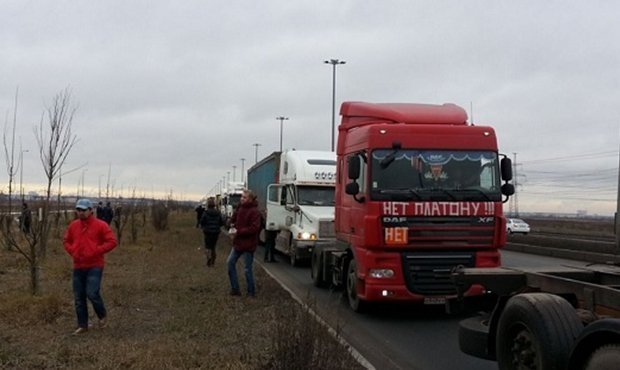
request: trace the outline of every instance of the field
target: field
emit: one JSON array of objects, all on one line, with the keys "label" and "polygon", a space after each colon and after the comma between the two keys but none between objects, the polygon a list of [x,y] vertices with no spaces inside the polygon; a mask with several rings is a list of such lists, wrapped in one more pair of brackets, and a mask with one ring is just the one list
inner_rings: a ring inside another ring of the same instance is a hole
[{"label": "field", "polygon": [[[43,294],[31,297],[28,290],[29,276],[24,258],[14,252],[0,250],[0,368],[30,369],[35,368],[142,368],[273,369],[310,368],[333,369],[355,369],[360,367],[340,344],[263,271],[261,267],[255,264],[258,298],[230,297],[225,261],[230,245],[228,238],[222,235],[218,244],[218,256],[215,267],[207,269],[202,248],[202,234],[194,227],[193,212],[171,214],[169,230],[157,232],[149,226],[141,233],[136,244],[124,243],[108,255],[104,274],[102,294],[108,308],[109,326],[103,329],[91,328],[88,333],[78,336],[70,335],[76,327],[71,288],[71,262],[57,238],[52,239],[47,258],[42,267]],[[242,289],[245,285],[241,267],[239,273]],[[94,315],[90,308],[91,322]]]}]

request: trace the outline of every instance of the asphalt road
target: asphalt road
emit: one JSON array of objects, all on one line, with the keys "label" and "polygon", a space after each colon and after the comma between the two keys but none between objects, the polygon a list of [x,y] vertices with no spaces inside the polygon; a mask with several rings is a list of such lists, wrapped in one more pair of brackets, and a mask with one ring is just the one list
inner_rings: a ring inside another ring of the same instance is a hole
[{"label": "asphalt road", "polygon": [[[339,292],[316,288],[312,284],[309,267],[292,267],[284,256],[277,256],[279,263],[262,264],[262,250],[258,250],[256,259],[267,271],[298,299],[308,304],[329,325],[340,333],[344,340],[354,348],[363,358],[369,368],[384,369],[497,369],[497,363],[472,357],[460,352],[457,337],[458,323],[465,315],[456,316],[445,314],[442,306],[436,307],[402,306],[387,305],[374,307],[369,313],[357,314],[350,310]],[[533,267],[556,266],[563,264],[575,266],[586,264],[574,261],[502,250],[503,265],[507,267]]]}]

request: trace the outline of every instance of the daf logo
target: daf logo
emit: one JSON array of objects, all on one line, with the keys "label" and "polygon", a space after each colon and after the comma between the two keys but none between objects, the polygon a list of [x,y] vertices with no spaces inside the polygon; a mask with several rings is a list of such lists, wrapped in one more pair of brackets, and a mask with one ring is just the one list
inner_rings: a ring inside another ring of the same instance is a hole
[{"label": "daf logo", "polygon": [[384,223],[406,223],[407,221],[407,217],[402,217],[388,216],[384,216],[382,219]]},{"label": "daf logo", "polygon": [[479,223],[492,223],[493,221],[493,217],[479,217]]}]

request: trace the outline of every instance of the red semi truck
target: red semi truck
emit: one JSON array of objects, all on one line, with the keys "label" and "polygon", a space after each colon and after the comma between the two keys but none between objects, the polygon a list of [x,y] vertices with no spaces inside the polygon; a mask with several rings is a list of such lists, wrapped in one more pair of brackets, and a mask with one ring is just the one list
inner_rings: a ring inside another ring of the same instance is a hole
[{"label": "red semi truck", "polygon": [[[465,110],[453,104],[433,105],[420,104],[344,102],[340,111],[342,118],[338,136],[335,222],[336,244],[317,246],[313,251],[311,261],[312,280],[316,286],[330,285],[343,288],[351,308],[360,312],[368,302],[418,302],[426,304],[444,304],[447,298],[458,294],[451,280],[451,271],[459,267],[495,267],[500,265],[499,249],[505,244],[506,221],[502,212],[502,202],[514,193],[514,187],[508,183],[512,176],[510,159],[499,154],[494,130],[490,127],[468,124]],[[481,295],[486,291],[483,286],[474,284],[463,295]]]}]

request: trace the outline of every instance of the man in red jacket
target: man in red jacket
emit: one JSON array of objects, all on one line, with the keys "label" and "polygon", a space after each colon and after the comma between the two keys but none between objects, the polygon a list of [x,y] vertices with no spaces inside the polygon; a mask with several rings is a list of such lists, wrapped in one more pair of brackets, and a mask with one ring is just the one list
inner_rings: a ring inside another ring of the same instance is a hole
[{"label": "man in red jacket", "polygon": [[239,258],[243,256],[245,277],[247,285],[247,293],[249,297],[254,297],[256,293],[253,272],[252,268],[254,253],[257,247],[258,238],[261,228],[261,216],[257,208],[257,203],[255,194],[249,190],[245,190],[241,197],[239,206],[231,218],[231,234],[233,234],[233,247],[227,260],[228,272],[231,288],[230,294],[236,296],[241,295],[238,280],[236,268],[236,264]]},{"label": "man in red jacket", "polygon": [[92,205],[88,199],[80,199],[76,205],[77,219],[71,222],[64,236],[63,244],[66,251],[73,259],[73,290],[78,327],[73,334],[81,334],[88,331],[88,314],[87,297],[91,303],[98,318],[100,327],[105,327],[107,312],[100,294],[100,289],[104,264],[104,254],[115,248],[117,244],[116,237],[107,223],[93,216]]}]

